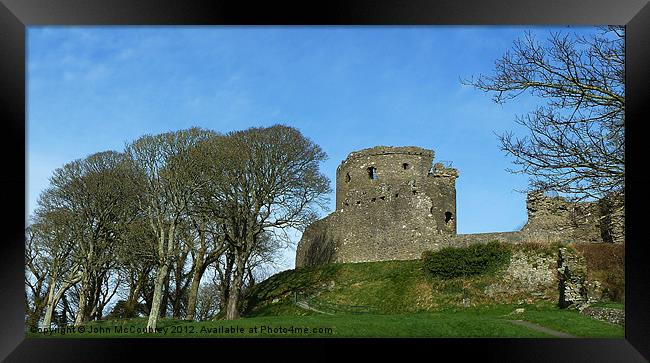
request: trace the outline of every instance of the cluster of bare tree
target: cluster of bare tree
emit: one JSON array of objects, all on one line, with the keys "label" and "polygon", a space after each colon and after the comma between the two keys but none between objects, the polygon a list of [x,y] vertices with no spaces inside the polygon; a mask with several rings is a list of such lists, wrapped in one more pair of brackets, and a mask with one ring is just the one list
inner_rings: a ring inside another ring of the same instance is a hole
[{"label": "cluster of bare tree", "polygon": [[144,136],[126,145],[124,152],[106,151],[71,162],[56,170],[50,180],[51,185],[41,195],[26,232],[26,265],[27,327],[50,327],[52,323],[80,325],[90,320],[105,317],[107,304],[120,296],[109,315],[120,319],[148,314],[148,328],[155,328],[159,317],[209,319],[220,311],[228,319],[238,319],[241,298],[289,240],[287,231],[293,228],[302,229],[315,218],[317,209],[324,208],[330,181],[319,171],[319,165],[327,156],[318,146],[291,127],[278,125],[266,128],[253,128],[224,135],[197,128]]}]

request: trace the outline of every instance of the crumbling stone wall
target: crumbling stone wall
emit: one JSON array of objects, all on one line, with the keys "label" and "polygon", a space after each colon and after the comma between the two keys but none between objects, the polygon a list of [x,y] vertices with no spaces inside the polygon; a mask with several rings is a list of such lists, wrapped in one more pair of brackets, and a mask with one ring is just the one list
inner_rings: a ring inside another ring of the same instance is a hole
[{"label": "crumbling stone wall", "polygon": [[558,266],[557,270],[559,274],[559,305],[561,308],[574,307],[580,310],[588,304],[588,290],[586,284],[587,275],[586,264],[583,256],[563,247],[558,250]]},{"label": "crumbling stone wall", "polygon": [[[424,250],[437,249],[449,242],[443,236],[454,236],[456,232],[456,199],[455,180],[458,176],[457,170],[445,167],[439,163],[433,165],[433,151],[415,147],[390,147],[380,146],[351,153],[337,168],[336,193],[336,211],[306,229],[297,249],[296,266],[298,267],[330,262],[357,262],[408,259],[418,259]],[[320,246],[325,241],[328,246]]]},{"label": "crumbling stone wall", "polygon": [[581,313],[596,319],[614,324],[625,325],[625,311],[621,309],[610,308],[596,307],[585,307],[581,312]]},{"label": "crumbling stone wall", "polygon": [[517,231],[511,232],[499,232],[483,233],[463,234],[459,234],[455,236],[449,240],[449,245],[456,246],[466,246],[470,244],[477,243],[486,243],[492,241],[496,241],[504,243],[516,243],[522,241],[522,237],[521,232]]},{"label": "crumbling stone wall", "polygon": [[624,219],[623,198],[619,196],[609,196],[597,202],[570,202],[559,196],[547,196],[541,191],[535,191],[528,194],[526,203],[528,214],[528,221],[522,229],[522,238],[530,240],[540,240],[568,242],[596,242],[624,243]]},{"label": "crumbling stone wall", "polygon": [[523,293],[525,297],[524,302],[532,303],[535,299],[540,298],[557,301],[559,307],[575,309],[581,311],[593,303],[603,300],[597,290],[600,283],[595,280],[589,281],[585,256],[574,248],[560,245],[558,248],[544,249],[531,248],[524,245],[513,245],[513,252],[510,263],[502,273],[500,281],[487,286],[484,294],[507,302],[507,296]]},{"label": "crumbling stone wall", "polygon": [[599,206],[603,215],[601,224],[602,228],[602,237],[604,242],[615,243],[624,243],[625,239],[625,221],[624,198],[624,193],[614,193],[607,196],[599,201]]},{"label": "crumbling stone wall", "polygon": [[556,270],[557,262],[557,256],[549,254],[544,251],[526,251],[522,249],[515,249],[511,257],[509,264],[503,273],[500,281],[487,286],[484,291],[487,296],[498,298],[501,296],[509,296],[523,293],[530,296],[525,302],[532,303],[536,298],[551,299],[557,299],[558,295],[558,275]]}]

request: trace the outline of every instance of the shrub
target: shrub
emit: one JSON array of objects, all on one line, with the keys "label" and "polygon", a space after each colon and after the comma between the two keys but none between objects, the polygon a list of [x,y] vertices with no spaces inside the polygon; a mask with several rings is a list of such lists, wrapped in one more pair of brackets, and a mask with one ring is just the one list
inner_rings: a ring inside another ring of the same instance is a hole
[{"label": "shrub", "polygon": [[119,300],[115,305],[111,312],[107,316],[108,319],[124,319],[133,318],[141,316],[146,315],[146,309],[145,304],[139,303],[132,305],[127,304],[126,300]]},{"label": "shrub", "polygon": [[574,248],[583,254],[586,260],[588,268],[595,271],[599,270],[608,271],[615,270],[624,271],[625,245],[621,244],[599,243],[584,243],[580,244],[576,244]]},{"label": "shrub", "polygon": [[447,247],[435,252],[428,251],[424,252],[422,257],[424,269],[432,276],[447,279],[459,277],[476,275],[495,272],[502,267],[508,264],[511,256],[511,251],[509,246],[493,241],[486,244],[476,244],[461,248]]}]

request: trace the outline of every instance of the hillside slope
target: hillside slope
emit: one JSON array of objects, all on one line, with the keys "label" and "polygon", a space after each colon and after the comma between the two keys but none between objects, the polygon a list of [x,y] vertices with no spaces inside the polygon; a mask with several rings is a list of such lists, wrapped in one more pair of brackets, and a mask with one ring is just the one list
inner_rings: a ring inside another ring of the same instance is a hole
[{"label": "hillside slope", "polygon": [[542,300],[549,302],[557,302],[557,292],[554,286],[545,285],[534,288],[518,289],[512,279],[510,266],[494,273],[451,279],[433,278],[424,273],[422,260],[411,260],[341,264],[335,264],[284,271],[269,278],[253,288],[246,298],[243,311],[245,316],[282,315],[310,315],[318,313],[304,308],[305,302],[316,310],[332,313],[360,313],[367,312],[387,314],[393,314],[441,310],[456,307],[467,307],[498,303],[531,303]]}]

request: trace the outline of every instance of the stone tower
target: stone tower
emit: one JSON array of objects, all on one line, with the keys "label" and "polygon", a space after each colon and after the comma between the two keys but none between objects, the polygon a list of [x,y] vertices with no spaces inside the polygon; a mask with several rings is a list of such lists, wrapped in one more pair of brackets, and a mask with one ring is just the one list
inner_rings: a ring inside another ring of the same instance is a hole
[{"label": "stone tower", "polygon": [[297,249],[296,267],[317,265],[330,262],[355,262],[414,259],[419,257],[424,250],[435,248],[442,235],[451,237],[456,235],[456,199],[455,180],[458,176],[457,170],[445,167],[439,163],[433,164],[434,151],[415,147],[394,147],[378,146],[351,153],[337,168],[336,181],[336,211],[325,218],[315,222],[306,229]]}]

